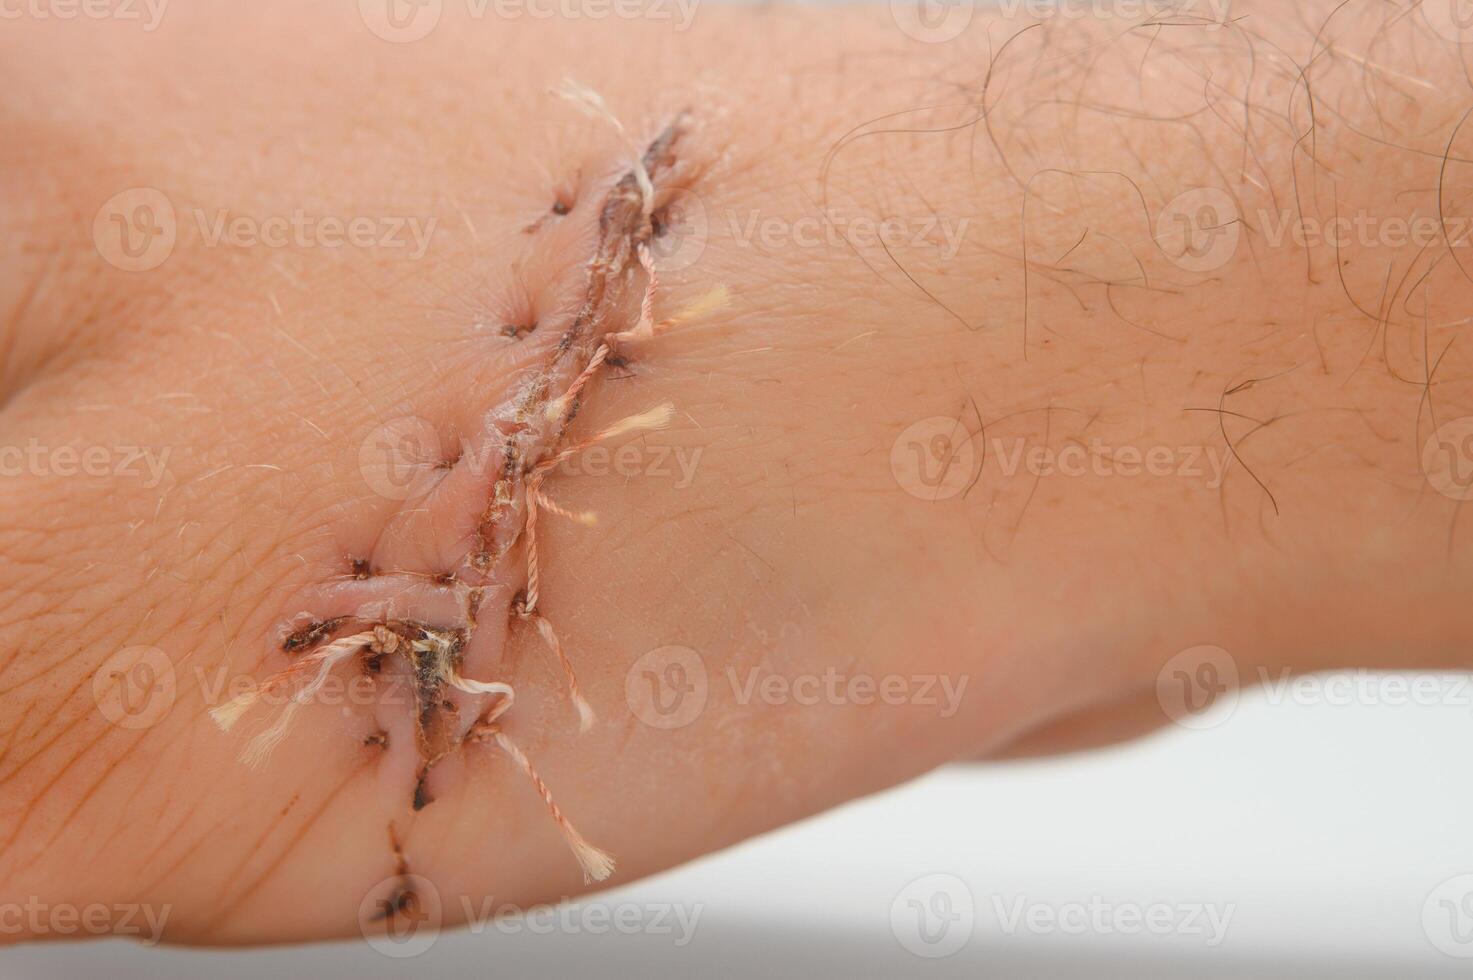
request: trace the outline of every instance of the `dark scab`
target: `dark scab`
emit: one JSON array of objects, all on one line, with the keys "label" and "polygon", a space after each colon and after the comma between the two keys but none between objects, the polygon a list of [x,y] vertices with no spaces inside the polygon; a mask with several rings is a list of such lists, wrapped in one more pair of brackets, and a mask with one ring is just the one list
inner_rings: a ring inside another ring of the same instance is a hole
[{"label": "dark scab", "polygon": [[384,730],[379,730],[365,737],[364,742],[364,746],[375,746],[387,750],[389,739],[388,732]]},{"label": "dark scab", "polygon": [[428,773],[422,773],[417,780],[413,796],[412,809],[417,812],[423,809],[435,800],[429,792],[426,783]]},{"label": "dark scab", "polygon": [[669,218],[668,210],[662,208],[653,212],[650,219],[652,234],[655,239],[662,238],[669,232],[671,225]]},{"label": "dark scab", "polygon": [[501,331],[502,336],[515,340],[521,340],[537,329],[538,325],[537,321],[534,320],[526,324],[507,324],[502,326]]},{"label": "dark scab", "polygon": [[414,889],[400,885],[389,898],[378,902],[379,910],[373,917],[371,921],[383,921],[405,914],[411,910],[417,909],[419,904],[419,898]]},{"label": "dark scab", "polygon": [[397,891],[391,904],[393,914],[401,915],[418,905],[418,897],[413,889],[404,888]]},{"label": "dark scab", "polygon": [[357,580],[365,580],[373,576],[374,572],[368,559],[364,558],[353,558],[349,560],[352,577]]},{"label": "dark scab", "polygon": [[570,214],[576,202],[570,199],[570,195],[559,194],[554,200],[548,211],[522,229],[523,233],[529,235],[538,233],[552,217],[563,217]]},{"label": "dark scab", "polygon": [[348,617],[337,617],[330,619],[311,623],[286,637],[282,644],[282,649],[286,652],[295,652],[315,646],[340,625]]}]

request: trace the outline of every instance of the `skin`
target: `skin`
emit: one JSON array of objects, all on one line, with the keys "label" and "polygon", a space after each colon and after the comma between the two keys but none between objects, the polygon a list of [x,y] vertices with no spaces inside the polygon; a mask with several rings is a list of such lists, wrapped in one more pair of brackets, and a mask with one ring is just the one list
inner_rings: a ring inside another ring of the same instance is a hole
[{"label": "skin", "polygon": [[[1261,215],[1394,217],[1467,215],[1473,133],[1460,129],[1470,52],[1392,6],[1234,7],[1234,28],[982,14],[942,44],[910,38],[887,11],[700,10],[686,31],[655,19],[475,18],[453,3],[427,38],[394,44],[373,35],[350,6],[181,4],[148,33],[126,23],[24,17],[0,32],[3,145],[0,446],[41,447],[0,489],[0,900],[169,907],[168,941],[253,944],[359,934],[362,903],[393,894],[405,871],[431,881],[452,926],[470,895],[527,905],[584,891],[580,874],[531,785],[494,747],[468,744],[434,771],[432,805],[413,812],[412,706],[381,677],[364,697],[310,705],[262,769],[237,761],[265,711],[226,734],[208,716],[224,689],[284,668],[283,629],[323,610],[362,556],[377,569],[431,576],[455,567],[491,484],[458,470],[452,490],[404,501],[374,490],[385,427],[420,418],[447,448],[485,437],[486,418],[538,370],[583,297],[601,203],[636,152],[686,108],[677,182],[697,195],[696,257],[663,243],[656,318],[695,308],[691,321],[620,348],[629,363],[595,379],[571,432],[583,436],[667,401],[676,411],[667,429],[615,438],[635,453],[557,470],[546,489],[562,507],[597,512],[594,528],[542,515],[542,611],[555,625],[600,723],[580,736],[560,675],[533,631],[506,614],[526,575],[524,541],[487,578],[499,591],[464,672],[517,688],[505,724],[583,835],[618,856],[620,883],[958,760],[1050,753],[1124,738],[1170,722],[1169,666],[1226,655],[1244,685],[1286,670],[1466,667],[1470,528],[1422,452],[1440,426],[1473,412],[1469,346],[1453,343],[1473,301],[1467,242],[1402,242],[1358,231],[1340,247],[1279,237]],[[254,220],[279,214],[435,221],[425,249],[208,240],[221,210]],[[92,219],[121,190],[155,187],[174,208],[177,244],[157,268],[131,272]],[[673,730],[647,724],[645,654],[674,645],[696,652],[708,679],[705,709]],[[1171,201],[1202,186],[1221,190],[1241,217],[1238,245],[1198,268],[1172,237]],[[140,649],[159,651],[175,680],[147,728],[119,724],[94,696],[96,677],[131,670]],[[602,95],[629,137],[547,93],[567,74]],[[901,691],[898,699],[822,691],[824,672]],[[56,447],[106,447],[107,466],[77,476]],[[632,327],[645,279],[632,271],[610,328]],[[971,489],[939,496],[925,480],[950,458]],[[1086,465],[1076,476],[1019,463],[1033,449]],[[123,465],[129,446],[165,460],[156,478]],[[905,231],[883,245],[865,231],[888,218]]]}]

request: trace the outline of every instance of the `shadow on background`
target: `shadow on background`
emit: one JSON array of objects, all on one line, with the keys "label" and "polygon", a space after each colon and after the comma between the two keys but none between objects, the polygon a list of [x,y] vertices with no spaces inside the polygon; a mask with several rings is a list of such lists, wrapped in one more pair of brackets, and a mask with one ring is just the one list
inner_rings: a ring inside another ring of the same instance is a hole
[{"label": "shadow on background", "polygon": [[112,980],[182,980],[309,976],[314,980],[393,980],[409,975],[444,977],[598,977],[602,980],[645,980],[652,976],[698,977],[710,980],[762,977],[797,978],[1018,978],[1022,980],[1138,980],[1142,977],[1180,977],[1195,980],[1264,980],[1268,978],[1379,980],[1390,976],[1448,977],[1468,975],[1449,959],[1446,970],[1402,962],[1242,955],[1216,948],[1174,953],[1146,948],[1144,944],[1006,939],[978,936],[952,957],[931,960],[908,954],[892,937],[829,925],[804,926],[783,922],[731,918],[700,923],[693,941],[677,949],[671,936],[504,933],[487,924],[478,936],[465,932],[444,933],[427,952],[411,959],[388,958],[360,941],[237,953],[226,958],[210,950],[149,949],[120,941],[19,947],[0,954],[0,975],[9,980],[72,980],[87,976],[105,976]]}]

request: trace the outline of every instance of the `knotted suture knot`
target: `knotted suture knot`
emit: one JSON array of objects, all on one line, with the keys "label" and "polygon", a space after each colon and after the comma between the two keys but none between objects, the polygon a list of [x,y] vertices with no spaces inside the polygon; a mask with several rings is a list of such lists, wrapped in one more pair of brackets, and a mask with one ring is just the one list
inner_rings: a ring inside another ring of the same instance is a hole
[{"label": "knotted suture knot", "polygon": [[399,634],[390,629],[386,625],[380,624],[374,627],[372,640],[369,644],[369,648],[375,655],[382,656],[395,654],[400,650],[402,639]]}]

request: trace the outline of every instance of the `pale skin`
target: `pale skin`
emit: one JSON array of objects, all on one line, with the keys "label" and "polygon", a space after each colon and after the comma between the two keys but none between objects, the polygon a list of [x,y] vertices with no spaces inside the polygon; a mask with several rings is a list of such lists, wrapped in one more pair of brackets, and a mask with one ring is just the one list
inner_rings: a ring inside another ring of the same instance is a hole
[{"label": "pale skin", "polygon": [[[888,13],[700,9],[685,31],[657,19],[477,18],[450,2],[428,37],[400,44],[374,36],[351,6],[278,3],[171,7],[157,27],[27,16],[0,29],[3,112],[0,445],[33,449],[0,484],[0,900],[167,905],[171,942],[297,941],[359,934],[360,904],[404,868],[433,882],[453,926],[464,894],[529,906],[588,888],[529,781],[494,747],[468,743],[434,772],[433,803],[413,812],[412,705],[371,679],[365,697],[310,704],[259,770],[238,759],[269,711],[227,734],[209,717],[225,683],[283,669],[283,625],[321,616],[355,566],[431,578],[456,567],[493,481],[466,478],[431,499],[385,495],[363,453],[385,426],[413,416],[450,447],[483,434],[487,413],[516,394],[584,296],[600,206],[637,154],[685,109],[679,178],[700,200],[680,213],[699,254],[664,245],[653,314],[687,320],[619,347],[624,362],[593,379],[570,439],[668,402],[671,424],[611,439],[608,453],[551,473],[548,496],[597,525],[541,516],[542,600],[599,721],[580,735],[561,672],[507,603],[526,582],[524,540],[489,575],[504,593],[464,671],[517,690],[504,722],[582,834],[617,857],[622,883],[962,758],[1051,753],[1130,736],[1169,722],[1156,681],[1173,656],[1205,644],[1227,651],[1245,682],[1286,669],[1467,667],[1473,532],[1446,474],[1423,460],[1429,438],[1473,409],[1473,347],[1456,340],[1473,308],[1468,241],[1473,51],[1397,5],[1234,5],[1230,27],[1184,18],[1034,20],[979,12],[956,39],[926,44]],[[121,190],[154,187],[173,207],[178,243],[157,268],[128,272],[94,235],[94,215]],[[167,710],[147,728],[117,725],[94,700],[94,677],[120,650],[159,650],[176,676]],[[640,719],[640,657],[669,645],[695,651],[709,676],[705,710],[666,730]],[[1200,187],[1225,195],[1237,242],[1217,254],[1172,218],[1172,201]],[[568,75],[602,96],[629,138],[548,93]],[[329,248],[308,232],[320,216],[373,218],[368,243]],[[937,492],[933,447],[968,473],[966,492]],[[634,267],[613,330],[633,327],[646,278]],[[903,434],[926,419],[954,420],[942,444]],[[88,472],[56,447],[106,447]],[[247,224],[211,239],[223,211]],[[162,464],[123,466],[131,447]]]}]

